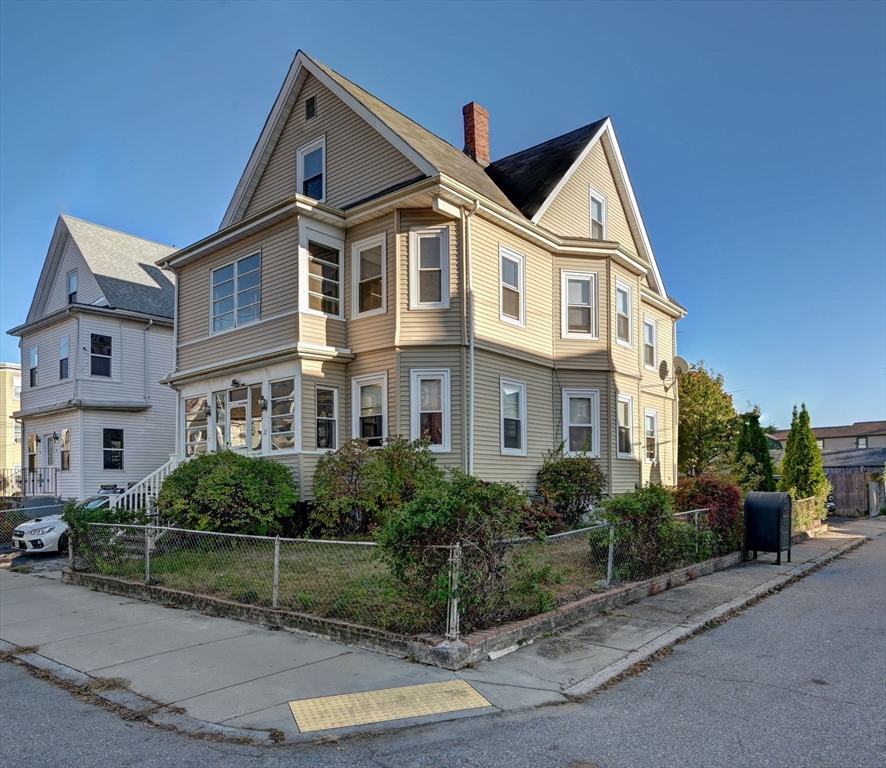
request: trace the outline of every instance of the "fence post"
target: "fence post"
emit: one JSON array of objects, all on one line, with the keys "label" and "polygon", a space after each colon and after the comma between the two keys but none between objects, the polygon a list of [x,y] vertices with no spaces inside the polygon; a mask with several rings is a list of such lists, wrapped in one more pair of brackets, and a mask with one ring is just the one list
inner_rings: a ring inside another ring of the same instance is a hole
[{"label": "fence post", "polygon": [[280,548],[279,535],[276,535],[274,543],[273,590],[272,601],[272,608],[275,609],[278,607],[279,588],[279,570]]},{"label": "fence post", "polygon": [[699,510],[695,509],[694,512],[695,534],[695,560],[698,561],[699,545]]},{"label": "fence post", "polygon": [[149,524],[146,524],[144,529],[145,533],[144,548],[145,546],[145,584],[150,585],[150,534],[149,530],[150,528]]},{"label": "fence post", "polygon": [[68,554],[69,570],[73,572],[74,570],[74,559],[73,542],[73,538],[69,532],[68,539]]},{"label": "fence post", "polygon": [[450,592],[448,600],[447,613],[446,639],[450,641],[457,641],[459,636],[459,611],[458,584],[461,556],[461,544],[457,543],[450,548],[450,557],[449,561],[450,573]]},{"label": "fence post", "polygon": [[615,524],[611,523],[609,527],[609,542],[608,551],[607,574],[606,583],[607,581],[607,587],[611,587],[614,565],[614,551],[615,529]]}]

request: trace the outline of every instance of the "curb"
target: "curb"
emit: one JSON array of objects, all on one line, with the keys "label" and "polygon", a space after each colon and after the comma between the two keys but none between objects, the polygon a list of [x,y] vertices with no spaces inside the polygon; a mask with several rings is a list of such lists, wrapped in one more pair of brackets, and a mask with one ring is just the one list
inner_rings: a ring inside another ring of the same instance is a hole
[{"label": "curb", "polygon": [[[92,690],[91,683],[100,679],[49,659],[37,653],[25,653],[11,656],[30,668],[50,675],[57,680],[109,703],[127,710],[137,719],[149,722],[157,726],[182,732],[192,736],[217,738],[232,742],[270,745],[279,742],[279,736],[271,731],[247,729],[220,725],[181,714],[173,707],[162,705],[127,689]],[[0,653],[14,650],[16,646],[4,640],[0,640]]]},{"label": "curb", "polygon": [[711,622],[727,617],[775,591],[805,576],[836,558],[868,541],[868,537],[860,537],[798,566],[789,573],[776,577],[728,602],[720,605],[695,618],[691,624],[676,627],[600,671],[562,691],[564,695],[573,700],[582,700],[667,648],[705,630]]}]

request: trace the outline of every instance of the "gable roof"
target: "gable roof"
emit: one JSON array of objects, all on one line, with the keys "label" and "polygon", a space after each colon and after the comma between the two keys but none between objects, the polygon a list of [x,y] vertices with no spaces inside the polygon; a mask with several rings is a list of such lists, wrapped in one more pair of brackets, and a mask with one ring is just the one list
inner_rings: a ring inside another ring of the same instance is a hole
[{"label": "gable roof", "polygon": [[605,118],[581,128],[495,161],[486,168],[486,173],[522,212],[528,219],[532,219],[536,213],[606,121]]},{"label": "gable roof", "polygon": [[[811,427],[816,439],[881,435],[886,435],[886,421],[867,421],[863,422],[856,422],[852,425],[828,427]],[[776,440],[786,440],[790,430],[781,430],[771,434]]]},{"label": "gable roof", "polygon": [[175,283],[169,274],[154,264],[175,252],[175,248],[111,229],[69,216],[59,217],[28,316],[28,323],[38,319],[43,313],[61,262],[68,236],[73,240],[93,275],[110,307],[171,318],[174,314]]}]

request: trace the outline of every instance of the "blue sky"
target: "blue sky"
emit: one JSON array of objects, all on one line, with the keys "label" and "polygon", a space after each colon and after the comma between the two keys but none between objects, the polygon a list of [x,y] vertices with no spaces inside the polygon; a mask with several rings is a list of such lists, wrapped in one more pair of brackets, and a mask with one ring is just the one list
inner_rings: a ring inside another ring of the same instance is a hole
[{"label": "blue sky", "polygon": [[[805,400],[816,425],[886,418],[886,2],[381,3],[193,2],[4,2],[0,6],[0,319],[3,332],[24,320],[58,214],[64,213],[169,244],[186,245],[216,230],[296,50],[303,49],[457,146],[462,144],[461,106],[474,99],[490,110],[493,160],[608,115],[612,116],[668,292],[690,310],[678,327],[679,354],[723,372],[738,407],[757,402],[766,421],[787,427],[792,405]],[[0,359],[18,360],[17,339],[2,335]]]}]

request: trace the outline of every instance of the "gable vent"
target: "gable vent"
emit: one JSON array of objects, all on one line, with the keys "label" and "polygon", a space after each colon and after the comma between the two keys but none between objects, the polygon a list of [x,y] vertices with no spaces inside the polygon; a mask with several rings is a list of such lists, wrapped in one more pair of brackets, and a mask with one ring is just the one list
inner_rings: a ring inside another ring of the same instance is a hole
[{"label": "gable vent", "polygon": [[316,97],[311,97],[306,100],[305,105],[305,119],[308,120],[314,118],[316,115]]}]

